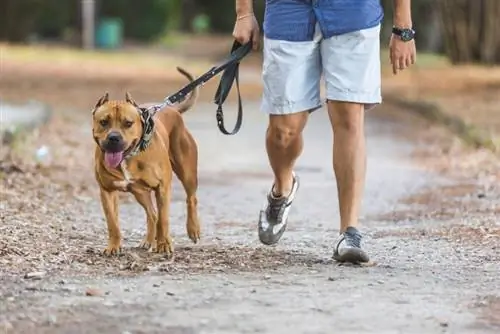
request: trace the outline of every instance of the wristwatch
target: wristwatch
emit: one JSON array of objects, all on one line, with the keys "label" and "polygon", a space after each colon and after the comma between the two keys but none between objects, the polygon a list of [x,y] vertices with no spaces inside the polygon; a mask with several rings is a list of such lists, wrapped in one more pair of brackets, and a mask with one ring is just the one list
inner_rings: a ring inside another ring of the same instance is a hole
[{"label": "wristwatch", "polygon": [[415,35],[415,30],[414,30],[410,28],[401,28],[393,27],[392,29],[392,33],[400,38],[402,41],[407,42],[413,40]]}]

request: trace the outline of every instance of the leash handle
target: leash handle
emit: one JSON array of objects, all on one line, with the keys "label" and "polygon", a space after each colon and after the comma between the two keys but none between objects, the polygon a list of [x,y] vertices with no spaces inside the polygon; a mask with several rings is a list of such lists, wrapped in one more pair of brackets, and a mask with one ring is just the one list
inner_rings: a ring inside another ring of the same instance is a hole
[{"label": "leash handle", "polygon": [[[221,132],[226,135],[233,135],[239,132],[242,124],[243,115],[241,95],[239,85],[239,66],[241,59],[247,55],[252,50],[252,42],[243,45],[236,41],[234,41],[231,51],[231,54],[225,63],[226,65],[214,98],[214,102],[218,106],[216,114],[216,118],[218,127]],[[236,123],[232,131],[228,131],[225,127],[223,110],[222,106],[232,88],[234,81],[236,81],[236,86],[238,97],[238,110]]]}]

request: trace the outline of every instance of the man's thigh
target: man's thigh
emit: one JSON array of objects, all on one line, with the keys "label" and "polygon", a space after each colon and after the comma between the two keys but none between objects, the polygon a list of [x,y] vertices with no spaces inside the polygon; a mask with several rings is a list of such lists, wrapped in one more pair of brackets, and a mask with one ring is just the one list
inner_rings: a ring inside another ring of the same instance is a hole
[{"label": "man's thigh", "polygon": [[264,44],[263,79],[264,87],[262,105],[262,110],[272,115],[285,115],[305,111],[310,111],[321,107],[320,94],[320,89],[321,65],[319,45],[319,40],[317,37],[314,41],[294,42],[271,39],[264,37]]},{"label": "man's thigh", "polygon": [[322,41],[321,46],[321,55],[324,75],[326,86],[326,96],[328,100],[334,101],[358,103],[365,105],[365,110],[370,109],[381,102],[381,78],[380,55],[380,24],[378,26],[329,38]]}]

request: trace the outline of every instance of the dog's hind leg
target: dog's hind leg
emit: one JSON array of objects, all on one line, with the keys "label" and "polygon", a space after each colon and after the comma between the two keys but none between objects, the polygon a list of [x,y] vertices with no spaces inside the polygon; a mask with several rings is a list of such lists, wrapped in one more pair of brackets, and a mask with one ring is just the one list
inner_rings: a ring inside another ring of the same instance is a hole
[{"label": "dog's hind leg", "polygon": [[121,248],[121,235],[118,218],[118,195],[116,191],[110,192],[106,191],[101,188],[100,195],[102,207],[105,215],[108,231],[108,244],[107,248],[103,251],[104,255],[116,255],[120,252]]},{"label": "dog's hind leg", "polygon": [[156,211],[153,204],[152,196],[150,191],[134,191],[133,194],[138,203],[144,208],[146,214],[147,222],[147,229],[146,234],[143,240],[137,247],[150,250],[156,248],[156,230],[157,216]]},{"label": "dog's hind leg", "polygon": [[200,225],[198,217],[197,200],[198,174],[197,169],[198,159],[198,155],[196,143],[190,133],[189,134],[186,130],[171,142],[171,150],[172,166],[175,173],[183,185],[186,193],[187,216],[186,225],[187,234],[194,243],[198,242],[200,238]]}]

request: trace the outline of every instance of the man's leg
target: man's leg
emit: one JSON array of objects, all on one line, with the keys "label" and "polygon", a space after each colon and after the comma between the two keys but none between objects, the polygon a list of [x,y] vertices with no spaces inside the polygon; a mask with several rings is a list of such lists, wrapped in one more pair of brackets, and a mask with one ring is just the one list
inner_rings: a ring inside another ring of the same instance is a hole
[{"label": "man's leg", "polygon": [[266,134],[266,148],[270,164],[275,177],[274,186],[272,192],[275,197],[279,197],[287,195],[291,192],[293,184],[293,168],[296,160],[302,152],[303,144],[302,132],[306,124],[309,112],[300,112],[287,115],[269,115],[269,123]]},{"label": "man's leg", "polygon": [[340,232],[342,233],[346,231],[348,227],[357,227],[361,201],[363,196],[366,166],[366,157],[364,127],[364,105],[356,103],[328,101],[328,111],[334,134],[333,163],[334,171],[337,182],[338,197],[340,214]]},{"label": "man's leg", "polygon": [[323,40],[321,47],[321,53],[327,90],[328,110],[334,134],[333,164],[334,172],[337,182],[340,217],[340,234],[334,246],[334,258],[339,261],[357,263],[366,262],[370,259],[361,246],[362,235],[358,230],[358,221],[364,188],[366,161],[364,126],[364,111],[381,102],[380,45],[379,41],[380,27],[371,28],[346,34]]},{"label": "man's leg", "polygon": [[302,132],[306,124],[309,112],[320,107],[319,82],[321,74],[321,69],[319,53],[319,46],[320,34],[313,41],[300,43],[268,39],[264,38],[264,57],[263,72],[264,90],[262,107],[263,111],[270,114],[268,127],[266,135],[266,147],[271,167],[274,173],[274,183],[267,196],[265,207],[260,211],[258,226],[259,238],[261,242],[268,245],[277,243],[285,231],[289,211],[299,186],[299,179],[293,172],[294,165],[302,150]]},{"label": "man's leg", "polygon": [[366,157],[364,127],[364,105],[356,103],[328,101],[328,111],[334,134],[333,161],[334,173],[336,177],[340,217],[340,235],[335,246],[334,258],[343,262],[367,262],[370,258],[361,248],[361,235],[357,228],[360,209],[364,189],[366,166]]}]

